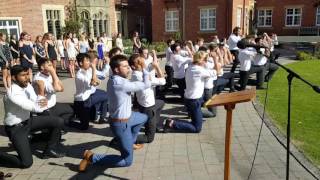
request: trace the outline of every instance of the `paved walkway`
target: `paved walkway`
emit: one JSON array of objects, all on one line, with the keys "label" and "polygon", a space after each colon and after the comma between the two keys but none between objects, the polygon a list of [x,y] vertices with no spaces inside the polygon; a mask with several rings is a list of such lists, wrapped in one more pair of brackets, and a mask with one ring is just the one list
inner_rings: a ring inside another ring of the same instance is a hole
[{"label": "paved walkway", "polygon": [[[0,168],[0,171],[9,172],[13,173],[13,177],[8,179],[21,179],[25,180],[30,179],[82,179],[86,180],[93,179],[166,179],[164,180],[177,179],[185,180],[192,179],[200,180],[205,179],[223,179],[224,155],[225,115],[225,110],[222,108],[218,108],[218,117],[207,119],[200,134],[172,133],[163,134],[158,133],[153,143],[147,145],[141,150],[135,151],[134,156],[134,162],[132,166],[127,168],[113,168],[107,169],[103,167],[91,166],[86,173],[77,173],[77,166],[80,161],[82,153],[85,149],[91,149],[97,153],[113,153],[118,154],[118,151],[108,147],[108,143],[112,138],[112,134],[107,124],[99,125],[93,124],[89,130],[81,132],[72,130],[62,137],[67,140],[63,143],[67,152],[67,157],[60,159],[53,159],[43,160],[38,158],[43,146],[41,145],[34,145],[34,163],[32,167],[28,169],[14,169]],[[261,121],[258,116],[251,103],[245,103],[237,106],[234,112],[232,144],[232,168],[231,173],[232,179],[247,179],[254,153],[260,125]],[[285,151],[278,143],[271,134],[268,129],[264,127],[262,131],[262,136],[256,161],[252,174],[251,179],[258,180],[266,179],[270,180],[285,179]],[[177,117],[184,118],[187,116],[182,111],[184,105],[172,104],[175,100],[171,98],[171,101],[167,103],[163,112],[163,116],[168,117]],[[63,80],[66,91],[58,94],[58,100],[64,102],[71,102],[73,99],[74,87],[74,83],[72,79]],[[291,179],[314,179],[309,175],[293,160],[291,160]],[[8,147],[9,140],[4,134],[3,125],[1,120],[0,125],[0,151],[11,151],[12,149]],[[0,102],[0,113],[3,114],[3,104]]]}]

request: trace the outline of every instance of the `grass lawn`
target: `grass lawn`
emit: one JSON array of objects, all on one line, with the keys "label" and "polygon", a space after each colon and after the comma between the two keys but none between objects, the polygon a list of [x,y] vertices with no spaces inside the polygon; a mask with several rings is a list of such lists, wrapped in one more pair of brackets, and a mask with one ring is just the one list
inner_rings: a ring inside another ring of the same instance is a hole
[{"label": "grass lawn", "polygon": [[[292,85],[292,95],[291,118],[291,132],[292,142],[311,160],[320,168],[320,95],[315,92],[308,86],[303,83],[298,79],[294,79]],[[284,133],[286,133],[287,117],[287,98],[288,94],[287,81],[287,72],[280,68],[276,73],[269,85],[269,92],[267,106],[267,112],[272,118],[276,126]],[[290,68],[312,83],[320,85],[320,60],[313,61],[306,61],[298,62],[287,65]],[[258,99],[262,104],[264,101],[265,91],[257,91]]]}]

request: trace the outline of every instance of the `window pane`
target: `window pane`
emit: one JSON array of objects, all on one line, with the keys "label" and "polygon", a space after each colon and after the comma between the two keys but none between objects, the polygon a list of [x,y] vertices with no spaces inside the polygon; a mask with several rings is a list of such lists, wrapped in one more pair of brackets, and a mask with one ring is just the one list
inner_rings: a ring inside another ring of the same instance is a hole
[{"label": "window pane", "polygon": [[287,25],[292,25],[293,17],[291,16],[287,16]]},{"label": "window pane", "polygon": [[300,16],[296,16],[294,19],[294,25],[300,25]]},{"label": "window pane", "polygon": [[287,14],[293,14],[293,9],[287,9]]},{"label": "window pane", "polygon": [[266,24],[264,25],[271,26],[272,24],[272,18],[271,17],[267,17],[266,20]]},{"label": "window pane", "polygon": [[320,15],[317,15],[317,25],[320,25]]},{"label": "window pane", "polygon": [[210,9],[209,12],[209,16],[214,16],[215,14],[215,13],[214,9]]},{"label": "window pane", "polygon": [[264,17],[259,17],[258,22],[259,27],[260,26],[264,26]]},{"label": "window pane", "polygon": [[216,24],[215,20],[217,19],[214,18],[210,18],[209,21],[209,29],[215,29],[215,22]]},{"label": "window pane", "polygon": [[267,10],[266,13],[266,15],[272,15],[272,10]]},{"label": "window pane", "polygon": [[301,9],[295,9],[295,14],[301,14]]},{"label": "window pane", "polygon": [[53,23],[50,19],[48,22],[47,20],[48,32],[53,33]]},{"label": "window pane", "polygon": [[263,10],[259,10],[258,15],[260,16],[264,16],[264,12],[266,11]]}]

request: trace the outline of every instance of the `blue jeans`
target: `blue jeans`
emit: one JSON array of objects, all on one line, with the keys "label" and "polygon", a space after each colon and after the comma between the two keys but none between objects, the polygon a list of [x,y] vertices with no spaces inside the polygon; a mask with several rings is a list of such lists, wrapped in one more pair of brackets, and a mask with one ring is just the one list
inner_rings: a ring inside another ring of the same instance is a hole
[{"label": "blue jeans", "polygon": [[112,131],[115,136],[119,142],[120,146],[120,151],[121,155],[114,155],[98,154],[94,154],[92,158],[92,163],[94,164],[105,165],[109,167],[126,167],[131,165],[133,161],[133,145],[137,138],[137,136],[141,128],[147,120],[148,119],[147,115],[137,112],[133,112],[128,122],[112,122],[110,125]]},{"label": "blue jeans", "polygon": [[185,99],[185,105],[191,117],[191,122],[184,121],[180,120],[175,120],[173,124],[174,129],[180,130],[184,130],[193,133],[198,133],[201,131],[202,127],[203,118],[201,110],[201,106],[203,101],[201,97],[200,99]]}]

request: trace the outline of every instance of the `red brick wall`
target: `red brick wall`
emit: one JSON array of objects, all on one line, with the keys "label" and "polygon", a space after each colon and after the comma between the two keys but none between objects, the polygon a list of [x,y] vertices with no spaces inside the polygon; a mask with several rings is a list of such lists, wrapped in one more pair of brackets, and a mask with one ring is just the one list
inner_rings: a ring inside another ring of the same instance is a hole
[{"label": "red brick wall", "polygon": [[[236,25],[236,11],[237,6],[243,4],[243,0],[234,0],[229,5],[227,0],[185,0],[185,22],[186,20],[185,29],[185,39],[195,41],[199,37],[203,37],[207,41],[211,41],[211,38],[214,33],[218,34],[220,38],[228,37],[232,30]],[[170,37],[172,37],[174,33],[169,33],[165,32],[165,11],[172,8],[179,9],[180,13],[179,22],[180,20],[180,32],[183,33],[182,24],[183,19],[182,8],[182,0],[178,3],[171,3],[165,4],[163,0],[152,0],[152,23],[153,41],[161,41],[165,40]],[[216,7],[216,31],[212,32],[200,32],[200,7],[205,7],[210,6]],[[249,6],[249,1],[251,0],[246,0],[246,6]]]},{"label": "red brick wall", "polygon": [[302,13],[301,26],[309,27],[310,26],[315,26],[316,24],[316,7],[314,7],[314,3],[318,0],[258,0],[257,3],[257,9],[261,8],[268,7],[273,9],[272,22],[272,27],[270,28],[258,28],[260,32],[261,31],[270,33],[273,32],[277,33],[279,35],[298,35],[298,31],[299,27],[286,27],[285,25],[286,11],[286,7],[289,6],[301,6],[302,8]]}]

